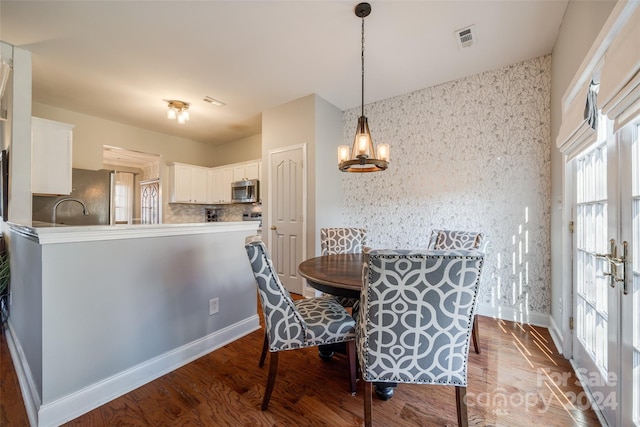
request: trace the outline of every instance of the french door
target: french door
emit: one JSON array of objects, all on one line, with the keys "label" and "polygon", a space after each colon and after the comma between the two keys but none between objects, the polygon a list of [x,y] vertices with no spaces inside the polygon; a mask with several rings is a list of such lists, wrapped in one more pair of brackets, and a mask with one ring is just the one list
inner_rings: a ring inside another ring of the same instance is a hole
[{"label": "french door", "polygon": [[575,205],[574,274],[574,312],[573,361],[577,374],[605,422],[611,426],[640,426],[640,316],[638,312],[640,308],[640,152],[638,136],[639,124],[628,125],[614,134],[610,123],[598,129],[599,142],[574,160]]}]

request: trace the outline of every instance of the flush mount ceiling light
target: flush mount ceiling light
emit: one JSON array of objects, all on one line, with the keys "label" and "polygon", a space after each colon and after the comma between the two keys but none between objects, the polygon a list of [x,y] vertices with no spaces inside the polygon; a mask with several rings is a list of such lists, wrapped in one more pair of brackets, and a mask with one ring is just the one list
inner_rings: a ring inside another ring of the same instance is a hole
[{"label": "flush mount ceiling light", "polygon": [[165,100],[168,104],[167,118],[172,120],[177,119],[179,124],[185,124],[189,119],[189,103],[183,101],[173,100]]},{"label": "flush mount ceiling light", "polygon": [[355,15],[362,19],[361,56],[362,84],[361,85],[361,115],[359,119],[351,153],[349,153],[349,146],[345,145],[338,146],[338,155],[339,169],[344,172],[355,172],[359,173],[368,172],[376,172],[385,170],[388,166],[389,156],[389,144],[378,144],[377,153],[374,148],[369,129],[367,117],[364,114],[364,18],[369,15],[371,11],[371,7],[369,3],[359,3],[355,9]]}]

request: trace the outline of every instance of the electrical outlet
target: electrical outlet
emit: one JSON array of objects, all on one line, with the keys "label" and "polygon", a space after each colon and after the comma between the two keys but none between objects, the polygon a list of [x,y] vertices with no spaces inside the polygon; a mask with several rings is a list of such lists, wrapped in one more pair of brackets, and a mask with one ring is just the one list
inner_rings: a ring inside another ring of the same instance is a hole
[{"label": "electrical outlet", "polygon": [[219,298],[214,298],[209,300],[209,315],[211,315],[215,314],[219,312]]}]

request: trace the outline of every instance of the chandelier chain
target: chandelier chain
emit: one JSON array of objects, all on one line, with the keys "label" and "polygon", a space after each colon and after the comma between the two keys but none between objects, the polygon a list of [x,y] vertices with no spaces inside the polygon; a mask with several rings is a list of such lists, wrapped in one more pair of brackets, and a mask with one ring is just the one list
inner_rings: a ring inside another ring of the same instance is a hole
[{"label": "chandelier chain", "polygon": [[364,45],[365,41],[364,34],[364,25],[365,17],[363,14],[362,19],[361,42],[361,98],[361,115],[364,116],[364,50],[365,52]]}]

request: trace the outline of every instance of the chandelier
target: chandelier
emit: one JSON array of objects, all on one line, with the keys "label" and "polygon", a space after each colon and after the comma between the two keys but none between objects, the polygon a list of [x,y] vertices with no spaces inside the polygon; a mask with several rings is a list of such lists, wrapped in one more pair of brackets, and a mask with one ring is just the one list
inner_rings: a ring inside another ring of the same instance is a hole
[{"label": "chandelier", "polygon": [[378,144],[377,153],[374,149],[374,147],[371,137],[367,118],[364,114],[364,18],[369,15],[371,11],[371,7],[369,3],[359,3],[355,9],[355,15],[362,19],[361,54],[361,70],[362,74],[361,89],[361,115],[358,120],[357,128],[352,148],[346,145],[342,145],[338,147],[338,155],[339,169],[344,172],[376,172],[385,170],[388,166],[389,156],[389,144]]},{"label": "chandelier", "polygon": [[168,106],[167,118],[172,120],[176,120],[180,124],[185,124],[189,119],[189,103],[183,101],[173,100],[167,100]]}]

